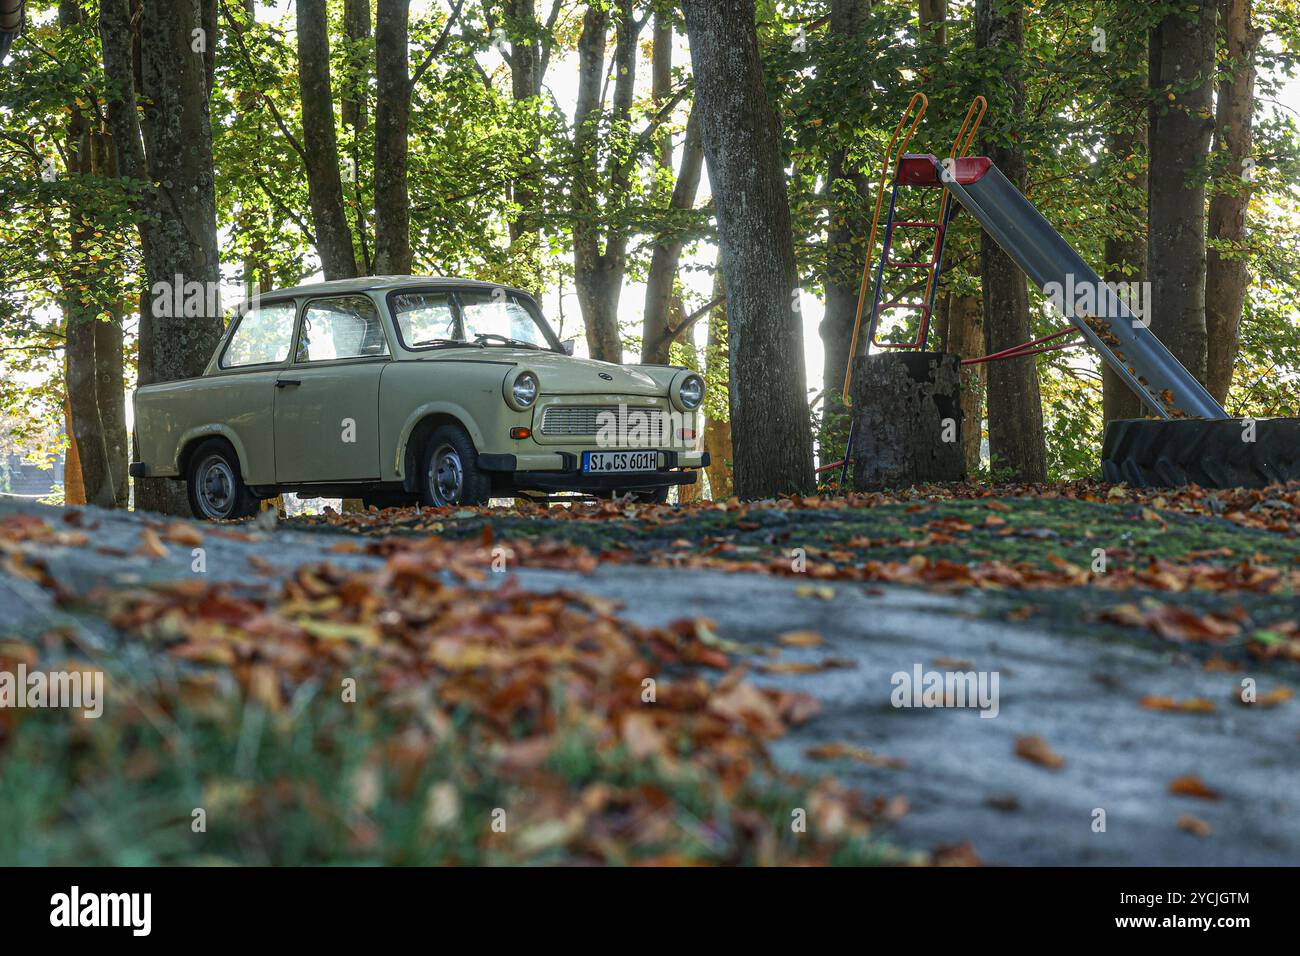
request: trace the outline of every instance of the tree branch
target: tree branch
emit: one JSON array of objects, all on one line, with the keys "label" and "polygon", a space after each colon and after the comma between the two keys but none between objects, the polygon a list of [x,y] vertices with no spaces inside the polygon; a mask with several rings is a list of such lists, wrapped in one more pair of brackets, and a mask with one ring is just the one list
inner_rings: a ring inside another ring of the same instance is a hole
[{"label": "tree branch", "polygon": [[[294,150],[305,163],[307,158],[306,151],[292,133],[285,122],[279,110],[269,95],[262,89],[254,91],[266,104],[275,122]],[[221,8],[224,17],[230,27],[244,63],[251,73],[255,70],[243,38],[242,33],[233,18],[224,0],[221,0]]]},{"label": "tree branch", "polygon": [[668,330],[655,344],[656,349],[677,341],[701,318],[706,315],[719,305],[725,302],[725,294],[717,297],[700,308],[686,316],[680,324],[674,328]]},{"label": "tree branch", "polygon": [[451,11],[440,35],[412,76],[410,83],[412,88],[416,86],[424,74],[430,67],[437,56],[441,54],[450,36],[451,29],[459,19],[462,9],[464,0],[454,0]]}]

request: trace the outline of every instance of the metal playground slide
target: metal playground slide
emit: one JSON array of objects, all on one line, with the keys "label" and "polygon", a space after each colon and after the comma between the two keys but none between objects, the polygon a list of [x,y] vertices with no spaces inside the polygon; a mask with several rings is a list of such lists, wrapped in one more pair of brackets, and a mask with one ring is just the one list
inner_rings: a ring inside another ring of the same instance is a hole
[{"label": "metal playground slide", "polygon": [[[1124,294],[1127,285],[1108,285],[987,157],[968,155],[988,104],[982,96],[974,98],[946,159],[906,150],[926,110],[926,96],[914,93],[884,152],[842,394],[845,405],[850,405],[855,359],[876,349],[899,349],[925,352],[949,225],[957,208],[965,209],[1074,326],[985,355],[961,358],[961,366],[1020,358],[1071,346],[1079,333],[1157,417],[1116,420],[1107,424],[1100,460],[1103,479],[1143,487],[1257,487],[1300,479],[1300,418],[1233,419],[1149,329],[1150,302]],[[899,312],[911,317],[901,325],[910,340],[878,339],[882,316]],[[818,470],[840,469],[839,487],[845,488],[855,453],[856,414],[843,458]],[[902,196],[913,187],[939,191],[937,213],[909,219],[925,202]],[[885,293],[902,279],[907,286],[897,299]],[[906,299],[906,291],[925,289],[919,298]]]},{"label": "metal playground slide", "polygon": [[[928,162],[937,180],[961,204],[1037,286],[1052,299],[1116,373],[1162,418],[1191,417],[1226,419],[1227,413],[1148,328],[1149,317],[1140,320],[1122,299],[1094,271],[1008,179],[989,160],[979,157],[955,161],[946,168],[934,155],[903,157],[903,163]],[[1076,289],[1086,293],[1077,299]]]}]

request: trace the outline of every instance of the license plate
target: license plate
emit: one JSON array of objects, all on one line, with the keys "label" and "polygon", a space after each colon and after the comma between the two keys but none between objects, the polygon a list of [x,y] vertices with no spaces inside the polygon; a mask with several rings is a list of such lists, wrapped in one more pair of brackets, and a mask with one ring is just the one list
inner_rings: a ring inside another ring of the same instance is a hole
[{"label": "license plate", "polygon": [[583,452],[582,465],[582,473],[598,474],[620,472],[636,472],[655,471],[658,466],[658,451],[636,451],[592,452]]}]

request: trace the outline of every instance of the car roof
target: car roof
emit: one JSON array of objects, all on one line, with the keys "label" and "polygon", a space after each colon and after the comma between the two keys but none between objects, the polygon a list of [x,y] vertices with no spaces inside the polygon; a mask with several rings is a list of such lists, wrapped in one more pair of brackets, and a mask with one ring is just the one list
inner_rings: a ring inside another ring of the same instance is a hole
[{"label": "car roof", "polygon": [[490,290],[500,288],[532,298],[531,294],[523,290],[497,283],[468,279],[431,276],[392,275],[388,276],[368,276],[303,284],[290,288],[273,290],[259,295],[260,302],[269,302],[277,299],[309,295],[323,295],[392,290],[417,287],[426,288],[431,286]]}]

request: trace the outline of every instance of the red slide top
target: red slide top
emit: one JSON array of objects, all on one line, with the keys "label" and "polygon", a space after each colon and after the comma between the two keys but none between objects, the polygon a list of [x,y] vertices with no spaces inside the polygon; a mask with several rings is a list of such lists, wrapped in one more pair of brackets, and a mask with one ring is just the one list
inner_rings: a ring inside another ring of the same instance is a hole
[{"label": "red slide top", "polygon": [[[931,187],[941,186],[934,164],[939,161],[931,154],[905,154],[900,161],[897,179],[897,185]],[[945,161],[953,171],[956,181],[962,185],[968,185],[981,179],[992,165],[992,161],[987,157],[962,157]]]}]

